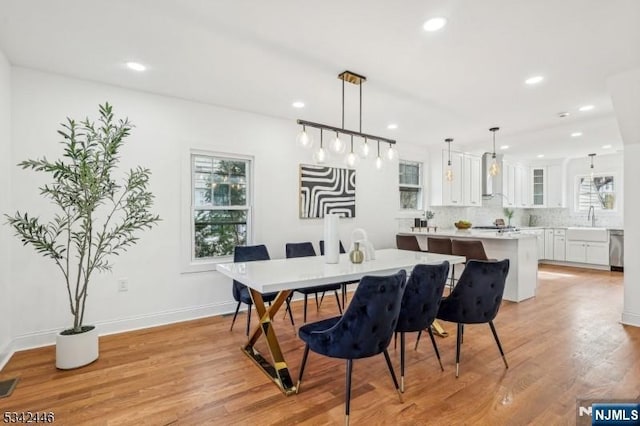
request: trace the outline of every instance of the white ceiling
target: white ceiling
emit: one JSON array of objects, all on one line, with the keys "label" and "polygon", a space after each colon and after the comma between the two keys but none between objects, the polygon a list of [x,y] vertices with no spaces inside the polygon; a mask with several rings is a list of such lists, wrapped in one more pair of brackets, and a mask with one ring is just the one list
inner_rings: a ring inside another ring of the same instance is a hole
[{"label": "white ceiling", "polygon": [[[219,0],[3,0],[0,4],[0,47],[12,64],[152,92],[291,119],[293,133],[297,132],[296,118],[340,126],[341,83],[336,74],[346,69],[366,75],[368,80],[363,87],[363,131],[415,144],[442,144],[445,137],[455,137],[454,144],[491,149],[489,126],[500,126],[496,144],[510,144],[509,153],[530,158],[542,153],[551,158],[611,152],[623,148],[605,81],[608,77],[640,65],[640,0],[404,0],[400,1],[378,0],[271,0],[267,1]],[[346,86],[346,127],[357,128],[357,86]],[[440,33],[426,33],[421,28],[426,18],[444,15],[449,23]],[[126,61],[138,61],[150,67],[146,73],[135,73],[123,67]],[[546,80],[537,86],[525,86],[524,79],[540,73]],[[577,107],[588,103],[596,106],[592,112],[578,112]],[[291,107],[292,101],[303,100],[307,106],[301,111]],[[556,115],[565,110],[572,114],[562,120]],[[385,128],[391,122],[399,124],[397,131]],[[569,137],[576,130],[584,133],[579,139]],[[600,148],[604,144],[614,145],[612,151]]]}]

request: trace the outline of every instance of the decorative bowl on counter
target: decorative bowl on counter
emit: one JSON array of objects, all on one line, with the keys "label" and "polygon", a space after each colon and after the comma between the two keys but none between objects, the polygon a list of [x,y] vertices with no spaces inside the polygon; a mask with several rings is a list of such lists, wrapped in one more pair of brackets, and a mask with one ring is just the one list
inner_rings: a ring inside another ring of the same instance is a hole
[{"label": "decorative bowl on counter", "polygon": [[455,222],[454,225],[457,229],[470,229],[472,225],[470,222],[464,221],[457,221],[459,222]]}]

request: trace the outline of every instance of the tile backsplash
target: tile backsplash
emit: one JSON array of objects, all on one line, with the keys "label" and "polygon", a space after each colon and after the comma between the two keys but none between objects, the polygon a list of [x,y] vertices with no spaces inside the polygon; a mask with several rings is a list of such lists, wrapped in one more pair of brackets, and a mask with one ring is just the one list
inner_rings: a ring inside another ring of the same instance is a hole
[{"label": "tile backsplash", "polygon": [[[429,221],[430,225],[445,229],[454,227],[454,223],[460,220],[467,220],[475,226],[481,226],[492,225],[497,218],[503,218],[506,224],[507,220],[504,214],[501,199],[483,200],[483,207],[429,207],[435,214],[434,218]],[[570,226],[591,226],[591,222],[585,214],[573,212],[568,208],[531,208],[527,209],[514,209],[514,214],[510,225],[517,226],[561,227]],[[622,216],[609,213],[596,214],[596,226],[611,228],[623,228]],[[413,219],[399,219],[399,230],[408,230],[413,224]]]}]

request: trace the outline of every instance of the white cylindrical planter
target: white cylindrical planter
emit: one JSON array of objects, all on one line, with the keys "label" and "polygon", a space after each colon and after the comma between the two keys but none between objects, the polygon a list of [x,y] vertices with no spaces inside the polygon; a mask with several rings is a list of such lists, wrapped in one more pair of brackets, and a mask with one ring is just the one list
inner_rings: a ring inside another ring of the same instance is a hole
[{"label": "white cylindrical planter", "polygon": [[59,333],[56,338],[56,367],[59,369],[72,369],[81,367],[91,363],[99,358],[99,336],[96,328],[94,326],[91,330],[78,334],[63,335]]}]

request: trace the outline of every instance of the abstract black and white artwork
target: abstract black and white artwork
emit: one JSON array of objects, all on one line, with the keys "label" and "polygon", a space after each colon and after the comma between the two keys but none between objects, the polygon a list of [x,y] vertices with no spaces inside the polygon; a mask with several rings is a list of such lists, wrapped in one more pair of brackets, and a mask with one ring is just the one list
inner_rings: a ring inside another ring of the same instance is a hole
[{"label": "abstract black and white artwork", "polygon": [[300,165],[300,218],[323,218],[325,214],[332,213],[344,217],[351,218],[355,217],[355,191],[356,185],[355,170],[312,165]]}]

